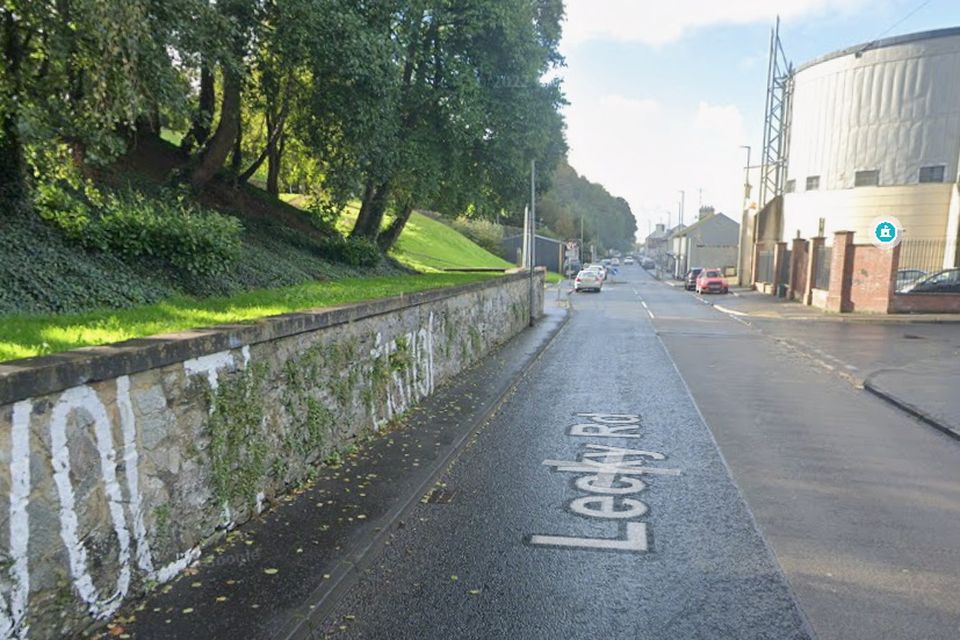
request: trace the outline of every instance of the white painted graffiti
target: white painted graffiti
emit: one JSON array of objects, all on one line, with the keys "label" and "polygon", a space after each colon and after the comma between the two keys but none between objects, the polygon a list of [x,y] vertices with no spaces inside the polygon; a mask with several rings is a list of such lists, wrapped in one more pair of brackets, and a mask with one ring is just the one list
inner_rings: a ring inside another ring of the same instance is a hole
[{"label": "white painted graffiti", "polygon": [[[558,472],[583,474],[574,481],[574,486],[588,495],[575,498],[568,505],[570,511],[579,516],[625,522],[621,537],[603,538],[557,535],[531,535],[528,541],[535,545],[568,548],[646,552],[649,548],[647,523],[634,520],[647,514],[648,506],[635,496],[646,490],[647,485],[640,477],[645,476],[679,476],[681,470],[651,466],[650,461],[663,461],[667,457],[657,452],[598,444],[586,444],[579,453],[577,461],[545,460],[542,464]],[[629,414],[613,414],[591,413],[577,415],[582,418],[589,418],[591,422],[578,424],[570,428],[567,434],[576,437],[636,439],[640,437],[640,416]]]},{"label": "white painted graffiti", "polygon": [[[50,452],[54,483],[59,503],[59,527],[74,591],[94,619],[106,619],[115,613],[129,592],[135,563],[145,581],[167,582],[200,557],[200,548],[191,548],[163,567],[155,569],[144,520],[135,419],[128,375],[115,380],[116,402],[122,439],[119,455],[113,437],[113,426],[106,406],[93,388],[84,384],[62,392],[53,407],[49,422]],[[14,403],[11,428],[9,530],[9,594],[0,595],[0,638],[26,638],[28,634],[29,571],[28,567],[30,532],[28,510],[31,486],[30,418],[34,405],[32,398]],[[100,593],[90,572],[88,551],[80,534],[77,501],[73,484],[67,424],[74,415],[92,422],[101,480],[117,548],[117,574],[109,593]],[[203,375],[214,390],[217,386],[219,370],[235,366],[233,355],[228,351],[184,362],[186,375]],[[241,353],[245,363],[249,361],[249,350],[245,346]],[[117,473],[119,465],[125,470],[122,485]]]},{"label": "white painted graffiti", "polygon": [[[386,366],[390,380],[386,388],[386,400],[383,414],[374,416],[375,427],[379,429],[383,424],[404,413],[418,401],[431,394],[435,389],[434,368],[434,315],[430,313],[426,327],[422,327],[414,332],[409,332],[385,342],[381,333],[376,334],[374,346],[370,351],[370,356],[373,361],[381,360]],[[401,342],[409,358],[409,366],[399,369],[389,366],[390,356],[401,351]]]},{"label": "white painted graffiti", "polygon": [[[113,389],[83,385],[62,391],[53,403],[47,428],[53,485],[58,506],[59,537],[63,545],[66,566],[77,601],[93,619],[106,620],[118,610],[135,582],[168,582],[200,557],[198,546],[182,553],[173,561],[157,568],[148,538],[141,481],[137,422],[129,376],[116,378]],[[14,403],[10,428],[9,471],[10,475],[9,514],[5,521],[9,531],[8,558],[0,584],[0,638],[27,639],[29,630],[30,572],[30,493],[37,479],[31,477],[31,451],[44,451],[43,435],[30,429],[43,430],[32,416],[37,401],[27,399]],[[435,387],[434,350],[434,317],[431,313],[425,326],[387,341],[378,333],[370,357],[386,366],[385,403],[374,408],[374,423],[377,427],[410,409],[414,403],[432,393]],[[102,576],[92,566],[90,541],[81,528],[82,506],[75,484],[81,470],[71,467],[72,427],[79,421],[91,426],[96,470],[91,470],[102,489],[114,556],[114,575]],[[249,366],[250,348],[245,346],[239,351],[224,351],[184,361],[182,365],[186,377],[201,377],[216,392],[224,372]],[[221,525],[234,526],[229,508],[225,504]],[[265,495],[261,490],[256,496],[256,512],[263,510]],[[403,366],[391,366],[390,356],[399,352]],[[109,410],[115,400],[115,415]]]}]

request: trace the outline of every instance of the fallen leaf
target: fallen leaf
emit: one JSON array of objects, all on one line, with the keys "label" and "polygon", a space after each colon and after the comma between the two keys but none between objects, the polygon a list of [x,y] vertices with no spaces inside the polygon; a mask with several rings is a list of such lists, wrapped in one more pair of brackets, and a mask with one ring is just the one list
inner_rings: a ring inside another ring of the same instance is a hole
[{"label": "fallen leaf", "polygon": [[456,575],[451,575],[450,577],[451,581],[456,581],[458,580],[458,576]]},{"label": "fallen leaf", "polygon": [[268,575],[273,575],[277,574],[279,570],[275,568],[266,568],[265,570],[264,568],[264,573]]},{"label": "fallen leaf", "polygon": [[480,589],[471,589],[467,592],[471,595],[479,595],[481,591]]},{"label": "fallen leaf", "polygon": [[219,596],[214,600],[217,602],[225,602],[229,599],[225,596]]},{"label": "fallen leaf", "polygon": [[188,614],[193,613],[194,609],[192,608],[186,608],[182,610],[183,615],[184,614]]}]

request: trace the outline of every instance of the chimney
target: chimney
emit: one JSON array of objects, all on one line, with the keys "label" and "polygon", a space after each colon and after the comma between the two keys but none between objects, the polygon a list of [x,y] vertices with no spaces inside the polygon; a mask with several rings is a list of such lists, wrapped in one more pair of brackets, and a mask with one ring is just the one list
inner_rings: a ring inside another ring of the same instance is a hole
[{"label": "chimney", "polygon": [[665,225],[662,223],[658,223],[655,228],[655,232],[660,233],[666,232],[665,231]]},{"label": "chimney", "polygon": [[699,214],[698,219],[702,220],[706,217],[715,213],[714,207],[710,206],[702,206],[699,210]]}]

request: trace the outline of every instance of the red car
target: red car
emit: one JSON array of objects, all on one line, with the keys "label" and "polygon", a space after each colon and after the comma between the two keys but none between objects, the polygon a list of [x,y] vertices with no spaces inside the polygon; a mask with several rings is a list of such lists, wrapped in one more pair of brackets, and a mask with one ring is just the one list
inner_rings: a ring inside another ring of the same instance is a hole
[{"label": "red car", "polygon": [[696,281],[696,291],[698,294],[711,293],[728,293],[728,286],[719,268],[706,268],[701,271]]}]

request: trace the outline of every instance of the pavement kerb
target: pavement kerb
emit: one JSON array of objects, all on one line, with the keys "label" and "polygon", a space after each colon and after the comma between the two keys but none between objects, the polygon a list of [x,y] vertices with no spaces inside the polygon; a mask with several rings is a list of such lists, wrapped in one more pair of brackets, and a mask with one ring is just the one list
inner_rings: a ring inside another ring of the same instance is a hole
[{"label": "pavement kerb", "polygon": [[479,415],[443,457],[437,460],[421,484],[407,497],[394,506],[384,519],[382,528],[372,537],[362,541],[353,548],[345,549],[342,560],[329,569],[330,578],[304,601],[310,605],[310,613],[303,616],[292,615],[273,637],[279,640],[300,640],[314,637],[310,623],[321,621],[330,613],[345,590],[354,584],[359,577],[360,570],[370,560],[372,553],[383,547],[395,525],[411,511],[462,451],[473,435],[498,411],[514,392],[520,382],[539,361],[547,350],[564,330],[570,317],[572,305],[557,326],[494,400],[488,408]]},{"label": "pavement kerb", "polygon": [[921,421],[956,439],[960,440],[960,432],[950,426],[945,424],[921,409],[889,392],[882,390],[874,383],[872,379],[884,371],[877,371],[868,375],[863,382],[863,388],[872,394],[920,420]]}]

